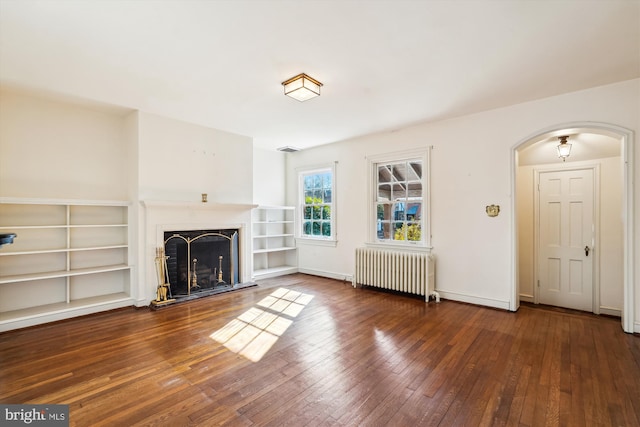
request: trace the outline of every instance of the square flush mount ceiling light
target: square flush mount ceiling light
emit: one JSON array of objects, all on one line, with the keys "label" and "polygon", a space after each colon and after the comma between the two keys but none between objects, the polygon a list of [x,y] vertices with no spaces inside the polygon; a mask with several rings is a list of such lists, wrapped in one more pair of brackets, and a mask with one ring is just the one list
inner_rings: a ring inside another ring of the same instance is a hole
[{"label": "square flush mount ceiling light", "polygon": [[282,83],[284,87],[284,94],[302,102],[320,95],[320,88],[322,83],[303,73],[298,75],[287,80]]}]

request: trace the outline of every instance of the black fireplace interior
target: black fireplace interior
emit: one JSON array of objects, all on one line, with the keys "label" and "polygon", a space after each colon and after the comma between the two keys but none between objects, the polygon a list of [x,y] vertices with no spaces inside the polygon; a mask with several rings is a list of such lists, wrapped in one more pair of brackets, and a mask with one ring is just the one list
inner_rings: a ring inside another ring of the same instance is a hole
[{"label": "black fireplace interior", "polygon": [[219,288],[233,286],[239,282],[239,264],[238,229],[224,229],[222,230],[205,230],[171,231],[164,233],[165,249],[165,255],[168,256],[167,263],[167,270],[171,293],[174,298],[210,291]]}]

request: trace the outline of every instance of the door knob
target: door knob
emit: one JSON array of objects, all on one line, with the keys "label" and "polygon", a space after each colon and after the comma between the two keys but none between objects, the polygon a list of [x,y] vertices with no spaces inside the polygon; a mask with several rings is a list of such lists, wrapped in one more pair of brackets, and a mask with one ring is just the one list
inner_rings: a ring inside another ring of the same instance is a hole
[{"label": "door knob", "polygon": [[584,251],[585,249],[585,255],[588,256],[589,254],[590,249],[589,246],[585,246]]}]

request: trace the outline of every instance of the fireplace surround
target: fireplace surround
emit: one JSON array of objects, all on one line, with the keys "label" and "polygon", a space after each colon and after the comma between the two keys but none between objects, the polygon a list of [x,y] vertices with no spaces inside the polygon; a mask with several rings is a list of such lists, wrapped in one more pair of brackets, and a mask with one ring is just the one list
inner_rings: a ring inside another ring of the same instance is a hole
[{"label": "fireplace surround", "polygon": [[182,298],[201,293],[210,293],[216,289],[232,287],[239,282],[239,246],[237,229],[223,229],[221,230],[180,230],[164,232],[164,251],[166,258],[167,277],[172,298]]},{"label": "fireplace surround", "polygon": [[[181,297],[182,300],[240,288],[255,285],[252,281],[251,246],[251,211],[257,205],[238,203],[215,203],[145,200],[141,202],[143,223],[146,230],[145,245],[140,248],[144,253],[145,260],[144,267],[140,271],[140,284],[145,284],[140,289],[137,305],[150,305],[157,298],[158,281],[156,263],[156,251],[164,246],[164,241],[176,232],[186,232],[185,237],[192,239],[196,236],[187,233],[198,233],[204,231],[219,231],[232,230],[237,232],[236,242],[237,260],[233,265],[238,274],[233,279],[235,284],[225,290],[222,283],[214,283],[214,290],[192,294],[187,297]],[[226,265],[223,257],[223,281],[228,283],[232,280],[228,275],[231,270],[230,265]],[[219,257],[217,262],[207,261],[209,268],[213,267],[216,278],[219,271]],[[200,260],[196,257],[198,261],[196,265],[196,279],[199,275],[198,271]],[[191,268],[193,268],[193,257],[191,257]],[[229,241],[219,236],[224,241]]]}]

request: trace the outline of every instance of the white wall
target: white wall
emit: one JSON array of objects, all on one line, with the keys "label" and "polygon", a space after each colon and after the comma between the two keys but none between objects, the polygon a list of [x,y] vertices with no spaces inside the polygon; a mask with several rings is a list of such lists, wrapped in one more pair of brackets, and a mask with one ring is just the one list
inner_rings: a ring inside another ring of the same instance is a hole
[{"label": "white wall", "polygon": [[600,285],[600,311],[607,314],[613,314],[617,311],[621,311],[623,307],[624,276],[623,249],[623,215],[622,208],[623,193],[621,184],[622,178],[622,162],[620,158],[602,159],[601,165],[600,188],[600,220],[599,245],[600,267],[599,275]]},{"label": "white wall", "polygon": [[0,93],[0,196],[8,197],[123,200],[128,200],[128,184],[127,145],[123,135],[126,110],[92,108],[58,100],[35,97],[5,90]]},{"label": "white wall", "polygon": [[[503,308],[509,308],[512,270],[511,259],[511,163],[511,148],[544,129],[557,124],[579,121],[592,121],[608,123],[638,131],[640,127],[640,79],[619,83],[438,122],[416,125],[393,132],[376,134],[290,154],[287,169],[287,198],[290,204],[296,202],[296,180],[291,178],[298,167],[338,160],[337,183],[337,220],[338,242],[337,247],[299,246],[299,268],[324,272],[330,275],[352,275],[354,270],[354,248],[363,245],[367,239],[367,183],[366,156],[432,145],[431,166],[432,235],[433,252],[436,256],[436,287],[445,297]],[[640,201],[639,149],[635,153],[636,164],[635,187],[636,207]],[[487,217],[484,206],[497,203],[501,208],[500,216],[493,218]],[[640,313],[640,278],[636,276],[636,312]],[[635,246],[640,248],[640,230],[636,227]],[[640,265],[640,251],[636,251],[636,265]],[[638,217],[640,209],[636,209],[636,222],[640,224]]]},{"label": "white wall", "polygon": [[[140,204],[139,225],[141,236],[138,253],[138,305],[148,304],[154,296],[157,284],[154,267],[155,248],[163,246],[161,229],[170,230],[240,228],[241,280],[249,282],[251,269],[250,248],[250,205],[253,199],[253,146],[251,138],[138,111],[138,186]],[[201,193],[207,193],[207,204],[201,203]]]},{"label": "white wall", "polygon": [[286,153],[276,151],[272,151],[258,148],[254,148],[253,153],[253,202],[256,204],[270,206],[280,206],[286,203],[285,191]]},{"label": "white wall", "polygon": [[251,203],[253,198],[253,150],[251,138],[196,125],[147,113],[139,112],[139,197],[143,200],[172,200],[200,202],[202,193],[207,193],[209,203]]},{"label": "white wall", "polygon": [[535,165],[519,166],[517,174],[517,199],[519,245],[518,249],[519,263],[519,289],[522,300],[533,301],[534,295],[534,208],[536,195],[534,181],[534,169],[545,170],[551,167],[558,169],[585,166],[599,166],[600,180],[599,192],[600,194],[598,234],[596,248],[600,265],[598,281],[600,286],[599,300],[601,312],[620,315],[623,305],[623,235],[622,212],[622,166],[620,156],[588,161]]}]

